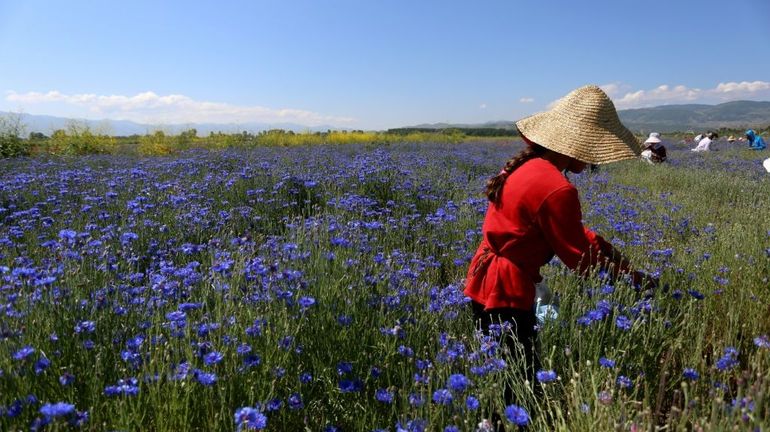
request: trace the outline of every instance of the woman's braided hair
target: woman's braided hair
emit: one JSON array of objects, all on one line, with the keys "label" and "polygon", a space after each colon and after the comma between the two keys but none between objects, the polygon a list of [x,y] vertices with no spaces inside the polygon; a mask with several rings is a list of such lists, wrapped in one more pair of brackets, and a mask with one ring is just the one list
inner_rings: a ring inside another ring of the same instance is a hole
[{"label": "woman's braided hair", "polygon": [[508,176],[519,167],[529,160],[543,155],[547,150],[543,147],[534,143],[528,142],[527,147],[507,161],[502,171],[488,180],[486,187],[486,194],[490,202],[496,205],[500,202],[502,189]]}]

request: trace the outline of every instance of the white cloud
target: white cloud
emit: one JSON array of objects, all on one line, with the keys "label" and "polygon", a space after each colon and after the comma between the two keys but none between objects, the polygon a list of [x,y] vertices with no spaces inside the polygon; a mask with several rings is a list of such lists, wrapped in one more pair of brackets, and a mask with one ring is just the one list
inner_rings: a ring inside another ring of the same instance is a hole
[{"label": "white cloud", "polygon": [[521,103],[530,103],[534,102],[534,98],[528,97],[523,97],[519,99],[520,104]]},{"label": "white cloud", "polygon": [[[647,90],[634,90],[631,86],[621,83],[612,83],[599,85],[613,101],[617,109],[639,108],[671,104],[698,103],[712,104],[744,99],[751,100],[770,100],[770,82],[761,81],[745,82],[735,82],[719,83],[716,87],[709,89],[692,88],[682,85],[671,86],[666,84]],[[547,104],[547,109],[553,108],[558,101],[558,99]]]},{"label": "white cloud", "polygon": [[610,83],[604,84],[599,86],[610,98],[614,98],[622,94],[631,90],[631,86],[620,82]]},{"label": "white cloud", "polygon": [[[152,124],[165,123],[169,124],[210,122],[215,123],[244,123],[249,122],[272,123],[297,123],[309,126],[316,126],[326,124],[340,125],[354,123],[354,118],[330,116],[304,110],[287,108],[278,109],[259,106],[243,106],[217,102],[199,101],[183,95],[159,95],[149,91],[131,96],[117,95],[76,94],[68,95],[54,90],[46,93],[32,92],[24,93],[8,92],[5,101],[21,104],[25,110],[32,106],[44,105],[50,109],[62,108],[67,109],[77,108],[88,113],[87,117],[103,117],[118,120],[128,120]],[[58,115],[54,111],[46,114]]]},{"label": "white cloud", "polygon": [[485,109],[487,108],[487,104],[486,103],[482,103],[479,107],[481,109]]},{"label": "white cloud", "polygon": [[[754,100],[763,99],[770,99],[770,82],[758,81],[750,82],[744,81],[742,82],[733,82],[719,83],[716,87],[708,89],[692,88],[682,85],[671,86],[664,84],[649,90],[628,91],[620,97],[614,97],[614,103],[618,109],[636,108],[669,104],[694,103],[719,103],[732,100],[747,99]],[[609,91],[607,95],[614,96]]]},{"label": "white cloud", "polygon": [[770,82],[757,81],[751,82],[744,81],[739,83],[733,82],[725,83],[721,83],[715,88],[715,92],[720,93],[749,92],[748,93],[756,92],[760,92],[764,90],[770,90]]}]

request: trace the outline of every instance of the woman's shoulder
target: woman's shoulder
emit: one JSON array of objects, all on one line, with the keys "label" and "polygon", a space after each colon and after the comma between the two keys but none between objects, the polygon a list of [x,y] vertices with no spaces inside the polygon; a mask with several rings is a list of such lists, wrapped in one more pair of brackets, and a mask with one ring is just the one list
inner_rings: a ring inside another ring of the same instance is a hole
[{"label": "woman's shoulder", "polygon": [[567,185],[572,186],[571,184],[561,171],[549,161],[541,158],[535,158],[522,165],[517,171],[521,171],[521,177],[534,179],[539,186],[548,187],[560,188]]},{"label": "woman's shoulder", "polygon": [[551,162],[538,158],[527,162],[514,172],[515,178],[512,186],[517,189],[537,206],[544,200],[553,193],[563,189],[570,190],[575,188],[562,173]]}]

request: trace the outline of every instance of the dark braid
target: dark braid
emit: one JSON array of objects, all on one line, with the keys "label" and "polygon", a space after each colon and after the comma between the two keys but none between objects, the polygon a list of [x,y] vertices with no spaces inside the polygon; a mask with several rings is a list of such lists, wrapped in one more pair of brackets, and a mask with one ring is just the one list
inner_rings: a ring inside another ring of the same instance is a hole
[{"label": "dark braid", "polygon": [[486,193],[489,201],[496,205],[499,204],[502,189],[508,176],[519,167],[529,160],[542,155],[546,152],[546,148],[534,143],[530,143],[525,149],[507,161],[502,171],[488,180],[486,187]]}]

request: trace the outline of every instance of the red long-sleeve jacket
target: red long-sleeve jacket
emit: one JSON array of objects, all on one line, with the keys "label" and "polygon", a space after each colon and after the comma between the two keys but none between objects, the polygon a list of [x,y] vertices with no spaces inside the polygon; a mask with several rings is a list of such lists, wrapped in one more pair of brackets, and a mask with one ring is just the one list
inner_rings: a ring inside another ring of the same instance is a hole
[{"label": "red long-sleeve jacket", "polygon": [[489,204],[482,230],[483,239],[471,263],[466,280],[465,295],[484,305],[486,309],[503,308],[531,309],[534,303],[535,284],[542,280],[539,268],[549,262],[555,253],[570,269],[582,273],[602,259],[602,251],[612,251],[611,246],[601,237],[583,226],[581,209],[577,190],[553,164],[541,158],[535,158],[526,162],[509,175],[503,187],[499,204]]}]

